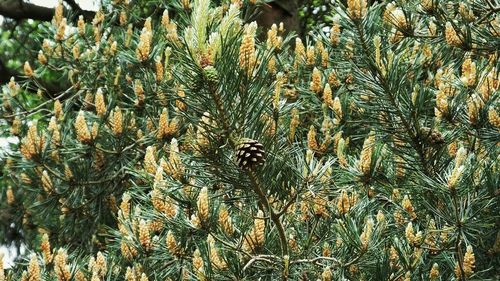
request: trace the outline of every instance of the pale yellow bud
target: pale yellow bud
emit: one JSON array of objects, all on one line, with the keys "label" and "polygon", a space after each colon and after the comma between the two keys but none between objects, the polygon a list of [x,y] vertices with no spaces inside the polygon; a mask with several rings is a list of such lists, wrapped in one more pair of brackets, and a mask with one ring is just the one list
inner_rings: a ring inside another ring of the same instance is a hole
[{"label": "pale yellow bud", "polygon": [[322,83],[321,80],[322,80],[320,71],[315,67],[313,70],[313,72],[311,78],[310,86],[310,90],[316,93],[320,93],[322,89],[321,84]]},{"label": "pale yellow bud", "polygon": [[265,224],[264,213],[261,211],[263,210],[259,210],[256,217],[254,221],[255,235],[255,241],[257,244],[258,245],[263,245],[265,237]]},{"label": "pale yellow bud", "polygon": [[336,152],[340,166],[344,168],[345,168],[348,166],[348,162],[345,153],[346,141],[341,137],[341,133],[339,132],[338,136],[339,136],[337,144],[337,148]]},{"label": "pale yellow bud", "polygon": [[117,48],[118,47],[117,44],[119,44],[115,41],[114,40],[111,44],[109,51],[110,55],[113,56],[116,54]]},{"label": "pale yellow bud", "polygon": [[170,219],[172,219],[176,216],[178,212],[178,208],[177,206],[169,196],[168,198],[166,198],[164,206],[164,212],[166,216]]},{"label": "pale yellow bud", "polygon": [[136,52],[136,56],[139,61],[142,62],[148,59],[150,52],[152,35],[152,31],[145,26],[142,30],[137,47]]},{"label": "pale yellow bud", "polygon": [[112,131],[115,136],[121,135],[123,131],[123,116],[121,110],[117,105],[110,116],[110,122]]},{"label": "pale yellow bud", "polygon": [[257,60],[256,56],[255,43],[255,38],[254,40],[255,35],[256,23],[252,23],[245,27],[245,32],[240,46],[239,53],[239,62],[240,68],[246,71],[247,75],[251,75],[256,64]]},{"label": "pale yellow bud", "polygon": [[105,16],[102,10],[100,9],[97,11],[96,12],[92,21],[92,25],[96,26],[103,22],[105,18]]},{"label": "pale yellow bud", "polygon": [[292,116],[290,123],[290,128],[289,139],[292,143],[294,141],[295,137],[296,130],[298,127],[300,123],[300,121],[299,112],[297,108],[293,108],[291,112],[291,116]]},{"label": "pale yellow bud", "polygon": [[268,71],[273,74],[277,73],[276,72],[276,59],[274,56],[269,59],[267,67],[268,67]]},{"label": "pale yellow bud", "polygon": [[437,280],[439,277],[440,276],[439,267],[437,263],[434,263],[430,271],[429,276],[430,280]]},{"label": "pale yellow bud", "polygon": [[497,110],[492,106],[488,108],[488,119],[491,125],[492,125],[498,129],[500,130],[500,116]]},{"label": "pale yellow bud", "polygon": [[382,210],[379,210],[376,216],[376,219],[378,223],[381,223],[385,221],[385,216]]},{"label": "pale yellow bud", "polygon": [[348,197],[347,192],[344,190],[343,190],[340,195],[337,202],[337,207],[340,214],[345,214],[350,210],[351,206],[350,201]]},{"label": "pale yellow bud", "polygon": [[324,88],[323,93],[323,101],[328,107],[333,109],[334,105],[333,97],[332,95],[332,91],[329,83],[327,83]]},{"label": "pale yellow bud", "polygon": [[42,173],[42,179],[41,177],[42,185],[43,189],[48,193],[52,192],[54,188],[52,181],[47,171],[45,169]]},{"label": "pale yellow bud", "polygon": [[127,30],[125,40],[125,47],[129,47],[132,37],[133,33],[133,25],[131,24],[129,24]]},{"label": "pale yellow bud", "polygon": [[179,249],[174,235],[173,234],[171,230],[170,229],[167,233],[166,240],[166,244],[167,248],[171,255],[176,255],[179,253]]},{"label": "pale yellow bud", "polygon": [[46,56],[45,55],[42,50],[39,50],[38,55],[37,57],[39,62],[43,65],[47,64],[48,61]]},{"label": "pale yellow bud", "polygon": [[4,267],[4,263],[3,259],[4,255],[3,253],[0,253],[0,281],[4,281],[6,280],[5,276]]},{"label": "pale yellow bud", "polygon": [[368,244],[372,235],[374,223],[372,219],[371,218],[366,221],[363,231],[360,236],[360,240],[362,245],[362,247],[366,249],[368,246]]},{"label": "pale yellow bud", "polygon": [[134,82],[134,92],[136,96],[135,105],[138,106],[142,106],[144,102],[145,98],[145,92],[143,88],[142,84],[140,80],[136,79]]},{"label": "pale yellow bud", "polygon": [[339,22],[337,18],[334,18],[334,21],[330,30],[330,42],[333,46],[337,46],[340,41],[340,39],[341,31]]},{"label": "pale yellow bud", "polygon": [[177,31],[177,25],[174,23],[169,23],[167,29],[167,34],[166,36],[167,40],[168,40],[176,44],[178,44],[180,40]]},{"label": "pale yellow bud", "polygon": [[203,187],[200,192],[198,196],[197,202],[198,214],[199,219],[204,223],[208,222],[209,212],[209,204],[208,191],[207,187]]},{"label": "pale yellow bud", "polygon": [[219,224],[226,234],[230,236],[234,233],[234,229],[232,224],[232,220],[226,207],[223,203],[219,208],[218,221]]},{"label": "pale yellow bud", "polygon": [[[11,130],[10,129],[12,135],[18,136],[20,132],[21,125],[22,123],[20,118],[18,117],[20,116],[16,116],[13,121],[12,125]],[[490,119],[491,121],[491,118]]]},{"label": "pale yellow bud", "polygon": [[54,271],[60,281],[66,280],[70,280],[71,276],[70,268],[68,264],[67,263],[67,254],[65,250],[61,248],[60,248],[54,257]]},{"label": "pale yellow bud", "polygon": [[76,119],[74,124],[77,138],[80,142],[82,142],[86,143],[91,142],[91,137],[90,132],[88,128],[84,113],[83,111],[80,111]]},{"label": "pale yellow bud", "polygon": [[413,226],[412,222],[409,222],[405,230],[405,236],[407,240],[410,245],[413,245],[416,239],[414,232]]},{"label": "pale yellow bud", "polygon": [[402,206],[410,215],[412,219],[413,220],[417,218],[417,216],[414,210],[414,208],[412,204],[410,199],[409,199],[408,195],[405,195],[402,201]]},{"label": "pale yellow bud", "polygon": [[205,279],[204,274],[204,263],[202,257],[201,259],[201,254],[198,248],[197,247],[193,254],[192,263],[194,269],[198,278],[199,279],[203,280]]},{"label": "pale yellow bud", "polygon": [[56,6],[54,11],[54,15],[53,22],[56,27],[59,26],[59,25],[63,19],[63,11],[64,9],[62,1],[63,0],[59,0],[57,5]]},{"label": "pale yellow bud", "polygon": [[460,167],[463,164],[467,157],[467,150],[465,147],[461,146],[457,151],[455,157],[455,164],[454,168],[456,169]]},{"label": "pale yellow bud", "polygon": [[452,46],[457,46],[457,47],[462,45],[462,40],[458,35],[455,29],[451,23],[452,22],[446,22],[445,31],[445,39],[448,44]]},{"label": "pale yellow bud", "polygon": [[366,14],[367,10],[367,1],[365,0],[347,0],[347,8],[349,15],[352,19],[359,19],[363,18]]},{"label": "pale yellow bud", "polygon": [[105,114],[106,112],[106,108],[104,96],[101,88],[98,88],[97,93],[96,93],[94,102],[97,115],[102,118]]},{"label": "pale yellow bud", "polygon": [[472,246],[470,245],[469,245],[463,258],[462,268],[461,270],[459,263],[458,265],[458,262],[455,267],[455,273],[456,277],[460,279],[462,275],[462,270],[463,268],[463,272],[465,275],[465,277],[468,277],[474,273],[475,263],[475,257]]},{"label": "pale yellow bud", "polygon": [[104,278],[107,272],[107,265],[105,256],[99,251],[97,254],[93,271],[97,272],[97,273],[100,278]]},{"label": "pale yellow bud", "polygon": [[307,136],[307,144],[309,149],[313,151],[317,151],[319,150],[319,146],[317,142],[316,135],[316,130],[314,126],[315,125],[311,125]]},{"label": "pale yellow bud", "polygon": [[371,173],[372,157],[373,150],[375,142],[375,135],[372,131],[369,136],[364,141],[360,157],[359,166],[360,169],[362,173],[366,176],[370,174]]},{"label": "pale yellow bud", "polygon": [[124,26],[127,22],[127,15],[126,11],[121,11],[119,17],[119,22],[121,26]]},{"label": "pale yellow bud", "polygon": [[21,145],[20,150],[23,155],[26,159],[30,159],[43,151],[45,144],[45,136],[39,136],[37,128],[37,122],[35,121],[29,126],[27,135],[21,140]]},{"label": "pale yellow bud", "polygon": [[139,281],[149,281],[149,280],[146,274],[144,272],[143,274],[142,272],[141,277]]},{"label": "pale yellow bud", "polygon": [[315,64],[315,50],[313,46],[309,46],[307,49],[306,54],[306,65],[311,66]]},{"label": "pale yellow bud", "polygon": [[34,253],[31,257],[28,267],[27,276],[27,281],[39,281],[43,280],[41,278],[40,266],[38,262],[37,258],[35,254]]},{"label": "pale yellow bud", "polygon": [[338,120],[342,120],[342,106],[339,97],[335,97],[334,101],[333,102],[333,107],[332,107],[335,114],[338,119]]},{"label": "pale yellow bud", "polygon": [[436,0],[421,0],[421,5],[424,10],[428,12],[432,11],[434,8],[434,4]]},{"label": "pale yellow bud", "polygon": [[157,136],[158,139],[162,139],[167,136],[168,131],[169,127],[168,112],[167,107],[163,108],[162,112],[159,118],[159,123],[158,127]]},{"label": "pale yellow bud", "polygon": [[144,249],[145,251],[149,251],[151,248],[152,247],[151,242],[150,232],[149,225],[145,220],[141,220],[139,226],[139,241]]},{"label": "pale yellow bud", "polygon": [[164,68],[162,63],[161,58],[157,57],[155,60],[156,80],[157,81],[162,81],[164,77]]},{"label": "pale yellow bud", "polygon": [[97,137],[99,132],[99,125],[98,123],[94,121],[92,124],[91,132],[91,136],[94,141]]},{"label": "pale yellow bud", "polygon": [[113,85],[116,86],[118,85],[120,79],[121,73],[122,70],[120,66],[119,65],[116,69],[115,77],[114,78]]},{"label": "pale yellow bud", "polygon": [[[12,205],[14,203],[15,199],[13,190],[11,186],[9,186],[6,191],[6,200],[8,205]],[[0,260],[0,270],[2,265],[1,262],[1,258]],[[0,275],[1,277],[1,273],[0,271]]]},{"label": "pale yellow bud", "polygon": [[72,172],[70,168],[67,164],[65,164],[64,173],[67,180],[70,180],[74,178],[72,177],[74,177]]},{"label": "pale yellow bud", "polygon": [[438,91],[436,94],[436,106],[435,111],[436,117],[440,117],[448,113],[448,96],[444,90],[438,90]]},{"label": "pale yellow bud", "polygon": [[457,184],[460,180],[464,172],[465,168],[463,165],[462,166],[456,167],[452,170],[452,172],[448,178],[448,187],[452,190],[454,190],[455,189]]},{"label": "pale yellow bud", "polygon": [[184,174],[184,166],[180,157],[179,152],[178,143],[177,139],[173,138],[171,142],[170,147],[169,159],[168,164],[166,163],[162,164],[166,173],[172,176],[174,179],[181,180]]},{"label": "pale yellow bud", "polygon": [[475,62],[472,61],[470,57],[469,57],[464,60],[464,61],[462,65],[462,75],[460,79],[464,84],[465,86],[470,87],[475,85],[476,81],[476,66]]},{"label": "pale yellow bud", "polygon": [[27,60],[24,64],[24,74],[29,77],[31,77],[35,74],[34,73],[28,61]]},{"label": "pale yellow bud", "polygon": [[304,62],[306,58],[306,53],[305,48],[300,38],[296,38],[295,43],[295,60],[294,65],[296,69],[299,66],[303,65]]},{"label": "pale yellow bud", "polygon": [[169,24],[170,24],[170,20],[169,16],[168,9],[165,9],[163,12],[161,20],[161,23],[164,28],[167,29]]},{"label": "pale yellow bud", "polygon": [[8,82],[8,87],[10,91],[12,97],[15,97],[19,91],[20,90],[20,86],[15,82],[15,78],[13,77],[11,77],[9,83]]},{"label": "pale yellow bud", "polygon": [[94,42],[95,40],[96,45],[99,45],[101,41],[102,36],[100,28],[100,26],[96,25],[97,26],[93,26]]},{"label": "pale yellow bud", "polygon": [[58,25],[56,35],[55,33],[54,38],[56,41],[60,41],[64,39],[65,35],[66,28],[67,22],[66,18],[63,18],[59,24]]},{"label": "pale yellow bud", "polygon": [[86,278],[84,273],[79,269],[78,269],[75,274],[75,281],[87,281],[87,278]]},{"label": "pale yellow bud", "polygon": [[215,241],[212,235],[209,234],[207,238],[207,243],[209,246],[209,258],[213,267],[219,270],[223,270],[227,268],[227,264],[224,259],[221,258],[218,253],[218,250],[215,244]]},{"label": "pale yellow bud", "polygon": [[406,20],[406,16],[401,8],[398,7],[392,2],[386,6],[386,9],[384,13],[384,20],[390,23],[396,27],[402,29],[406,28],[407,24]]},{"label": "pale yellow bud", "polygon": [[81,36],[82,35],[84,35],[85,31],[85,23],[83,15],[80,15],[77,23],[78,34]]},{"label": "pale yellow bud", "polygon": [[270,49],[275,48],[279,49],[281,47],[282,39],[279,35],[278,37],[278,26],[277,28],[276,24],[273,24],[269,30],[267,32],[267,48]]},{"label": "pale yellow bud", "polygon": [[184,10],[189,10],[191,9],[191,5],[190,0],[181,0],[181,3]]},{"label": "pale yellow bud", "polygon": [[484,105],[484,103],[481,98],[476,94],[472,94],[467,101],[467,111],[469,119],[469,121],[473,124],[477,123],[479,117],[479,113],[482,109]]},{"label": "pale yellow bud", "polygon": [[137,281],[136,276],[135,270],[133,268],[129,267],[127,267],[125,275],[125,280],[128,281]]},{"label": "pale yellow bud", "polygon": [[322,281],[331,281],[333,276],[333,274],[329,266],[325,268],[321,275]]},{"label": "pale yellow bud", "polygon": [[156,162],[156,158],[155,156],[156,150],[154,146],[149,146],[146,148],[146,152],[144,162],[144,167],[147,173],[154,174],[156,170],[157,165]]},{"label": "pale yellow bud", "polygon": [[59,146],[61,143],[61,138],[59,128],[59,126],[57,125],[55,116],[53,116],[49,122],[48,131],[52,132],[51,143],[55,146]]}]

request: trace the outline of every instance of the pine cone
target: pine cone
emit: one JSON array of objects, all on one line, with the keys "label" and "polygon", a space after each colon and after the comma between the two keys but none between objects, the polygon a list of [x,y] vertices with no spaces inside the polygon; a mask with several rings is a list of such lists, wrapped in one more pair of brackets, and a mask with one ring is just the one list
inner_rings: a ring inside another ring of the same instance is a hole
[{"label": "pine cone", "polygon": [[217,70],[212,66],[207,66],[203,68],[204,74],[206,78],[206,79],[210,85],[217,85],[219,82],[219,78]]},{"label": "pine cone", "polygon": [[259,165],[262,165],[265,161],[265,153],[263,149],[263,145],[255,140],[247,139],[242,142],[237,146],[236,151],[236,159],[239,167],[243,169],[252,169]]},{"label": "pine cone", "polygon": [[440,144],[444,143],[444,139],[442,135],[439,131],[432,129],[431,129],[428,127],[422,127],[421,129],[421,133],[424,138],[432,144]]}]

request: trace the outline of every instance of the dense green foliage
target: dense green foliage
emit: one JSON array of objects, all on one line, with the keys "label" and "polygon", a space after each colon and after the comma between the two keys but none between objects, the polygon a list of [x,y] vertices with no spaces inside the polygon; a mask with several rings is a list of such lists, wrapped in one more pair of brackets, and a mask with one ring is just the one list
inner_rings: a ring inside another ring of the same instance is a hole
[{"label": "dense green foliage", "polygon": [[[2,275],[0,280],[258,280],[497,280],[500,263],[499,205],[500,165],[499,67],[500,31],[499,3],[468,1],[458,4],[433,1],[404,1],[368,4],[362,0],[326,3],[329,32],[319,27],[303,40],[285,32],[278,24],[267,31],[267,40],[259,42],[257,24],[249,22],[257,5],[242,1],[220,6],[207,0],[175,1],[170,6],[135,6],[118,0],[103,6],[92,22],[65,21],[72,16],[57,13],[52,23],[36,26],[41,31],[30,35],[42,45],[38,56],[24,64],[24,76],[3,87],[0,114],[10,127],[10,133],[22,139],[5,161],[0,207],[32,254]],[[50,92],[42,82],[54,76],[62,90]],[[242,160],[266,158],[262,165],[244,166]],[[264,147],[258,157],[245,143]],[[149,8],[162,7],[151,18]]]}]

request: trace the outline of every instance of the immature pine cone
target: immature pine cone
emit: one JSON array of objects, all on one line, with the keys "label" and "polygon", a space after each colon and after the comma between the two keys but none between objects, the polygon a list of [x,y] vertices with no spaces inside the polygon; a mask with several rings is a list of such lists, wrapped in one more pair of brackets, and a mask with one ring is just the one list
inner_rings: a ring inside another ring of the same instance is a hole
[{"label": "immature pine cone", "polygon": [[421,133],[426,139],[428,141],[432,144],[441,144],[445,141],[442,135],[439,131],[432,129],[428,127],[422,127],[421,129]]},{"label": "immature pine cone", "polygon": [[255,140],[248,139],[243,141],[237,146],[236,151],[236,156],[237,162],[239,167],[243,169],[252,169],[258,165],[262,165],[265,161],[265,153],[263,149],[263,145]]},{"label": "immature pine cone", "polygon": [[210,85],[217,85],[219,82],[219,78],[217,70],[212,66],[207,66],[203,68],[204,74],[207,81]]}]

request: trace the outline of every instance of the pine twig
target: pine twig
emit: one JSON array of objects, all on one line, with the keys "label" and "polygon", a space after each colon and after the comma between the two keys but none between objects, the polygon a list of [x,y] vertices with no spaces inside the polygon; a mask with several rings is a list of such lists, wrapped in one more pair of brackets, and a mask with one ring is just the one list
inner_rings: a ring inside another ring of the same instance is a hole
[{"label": "pine twig", "polygon": [[284,228],[277,213],[273,209],[270,204],[261,188],[257,176],[254,171],[247,171],[247,175],[249,176],[254,192],[258,195],[259,199],[264,206],[267,210],[271,219],[274,223],[276,225],[277,229],[280,239],[282,251],[282,256],[288,256],[288,249],[286,236]]},{"label": "pine twig", "polygon": [[247,175],[248,175],[252,184],[252,189],[253,187],[255,193],[257,193],[260,203],[264,205],[268,212],[271,219],[275,225],[277,229],[279,235],[282,252],[282,257],[284,258],[285,264],[283,274],[283,280],[288,280],[288,256],[289,258],[288,251],[288,246],[285,231],[282,223],[281,223],[279,215],[275,212],[266,197],[262,190],[261,186],[256,175],[254,171],[247,171]]},{"label": "pine twig", "polygon": [[242,270],[242,272],[246,271],[251,265],[257,261],[264,261],[270,263],[274,263],[270,260],[266,258],[270,257],[274,257],[273,256],[265,255],[258,255],[260,256],[255,256],[250,259],[245,265]]}]

